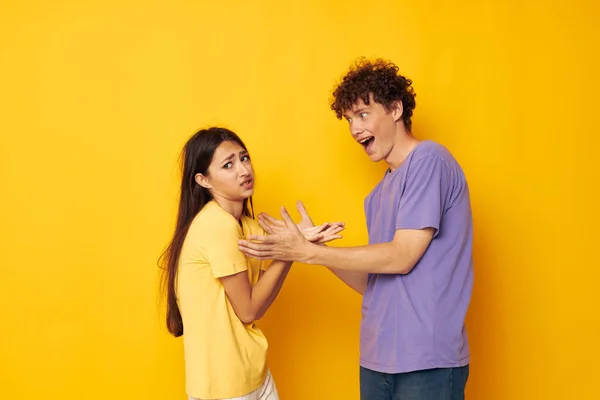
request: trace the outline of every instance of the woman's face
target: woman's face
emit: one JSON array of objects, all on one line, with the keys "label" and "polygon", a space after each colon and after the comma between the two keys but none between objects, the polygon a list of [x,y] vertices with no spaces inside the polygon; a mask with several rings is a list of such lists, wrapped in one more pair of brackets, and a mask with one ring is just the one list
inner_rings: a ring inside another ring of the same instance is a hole
[{"label": "woman's face", "polygon": [[201,185],[209,190],[214,198],[221,198],[230,201],[242,201],[253,195],[254,189],[254,183],[253,168],[247,151],[239,144],[233,141],[224,141],[216,149],[211,163],[208,168],[207,175],[197,174],[196,181]]}]

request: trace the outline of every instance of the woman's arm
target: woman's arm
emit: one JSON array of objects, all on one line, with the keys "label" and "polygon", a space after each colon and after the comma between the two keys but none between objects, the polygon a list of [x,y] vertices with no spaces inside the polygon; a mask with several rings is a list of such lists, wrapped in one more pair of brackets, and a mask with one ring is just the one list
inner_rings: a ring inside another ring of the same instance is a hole
[{"label": "woman's arm", "polygon": [[261,318],[276,298],[283,284],[293,262],[273,261],[268,270],[263,273],[257,283],[253,286],[249,283],[248,274],[246,270],[233,275],[221,277],[222,282],[227,296],[238,318],[245,324],[249,324]]},{"label": "woman's arm", "polygon": [[[249,323],[261,318],[277,297],[293,262],[273,261],[267,271],[262,272],[258,281],[253,287],[248,280],[247,271],[228,276],[220,277],[226,293],[235,312],[242,322]],[[344,225],[340,223],[327,223],[315,227],[310,220],[310,224],[301,223],[302,233],[307,240],[314,243],[323,243],[342,238],[338,233],[344,229]],[[303,204],[299,202],[299,209],[306,214]],[[264,225],[259,217],[259,223],[264,230]]]}]

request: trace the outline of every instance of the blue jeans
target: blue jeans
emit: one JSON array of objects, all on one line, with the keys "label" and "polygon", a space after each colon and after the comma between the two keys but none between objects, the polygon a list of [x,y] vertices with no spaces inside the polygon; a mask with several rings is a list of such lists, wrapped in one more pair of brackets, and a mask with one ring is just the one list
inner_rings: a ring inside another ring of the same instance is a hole
[{"label": "blue jeans", "polygon": [[374,371],[360,367],[360,400],[465,400],[464,392],[469,373],[469,366],[462,367],[434,369],[394,374],[388,374]]}]

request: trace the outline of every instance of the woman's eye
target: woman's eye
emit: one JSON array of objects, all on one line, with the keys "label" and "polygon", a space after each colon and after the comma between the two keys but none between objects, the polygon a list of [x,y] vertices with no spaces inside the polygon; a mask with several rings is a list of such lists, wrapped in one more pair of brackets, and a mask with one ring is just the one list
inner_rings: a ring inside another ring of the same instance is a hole
[{"label": "woman's eye", "polygon": [[227,169],[231,168],[232,164],[233,163],[229,162],[227,163],[222,167],[226,169]]},{"label": "woman's eye", "polygon": [[246,155],[242,157],[242,161],[246,161],[250,160],[250,157],[247,155]]},{"label": "woman's eye", "polygon": [[361,118],[364,118],[368,115],[366,114],[368,113],[364,112],[360,114]]}]

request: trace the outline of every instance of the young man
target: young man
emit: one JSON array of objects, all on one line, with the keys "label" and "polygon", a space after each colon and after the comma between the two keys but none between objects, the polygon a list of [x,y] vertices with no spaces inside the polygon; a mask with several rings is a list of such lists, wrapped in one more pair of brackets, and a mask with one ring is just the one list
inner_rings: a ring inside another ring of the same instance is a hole
[{"label": "young man", "polygon": [[[411,133],[411,118],[415,104],[412,81],[398,74],[395,64],[381,60],[372,62],[363,60],[350,70],[335,90],[332,108],[340,120],[342,116],[348,121],[351,135],[373,162],[385,161],[389,167],[385,175],[365,200],[365,209],[370,245],[356,247],[338,248],[315,245],[305,240],[283,207],[281,211],[284,223],[265,215],[258,216],[269,235],[249,237],[239,243],[240,250],[256,258],[296,261],[327,266],[352,288],[364,295],[360,342],[360,390],[362,400],[411,399],[415,400],[464,399],[464,391],[469,372],[470,352],[464,323],[473,285],[472,240],[472,219],[468,186],[461,167],[445,147],[431,141],[418,141]],[[309,218],[302,206],[298,208],[305,219]]]}]

